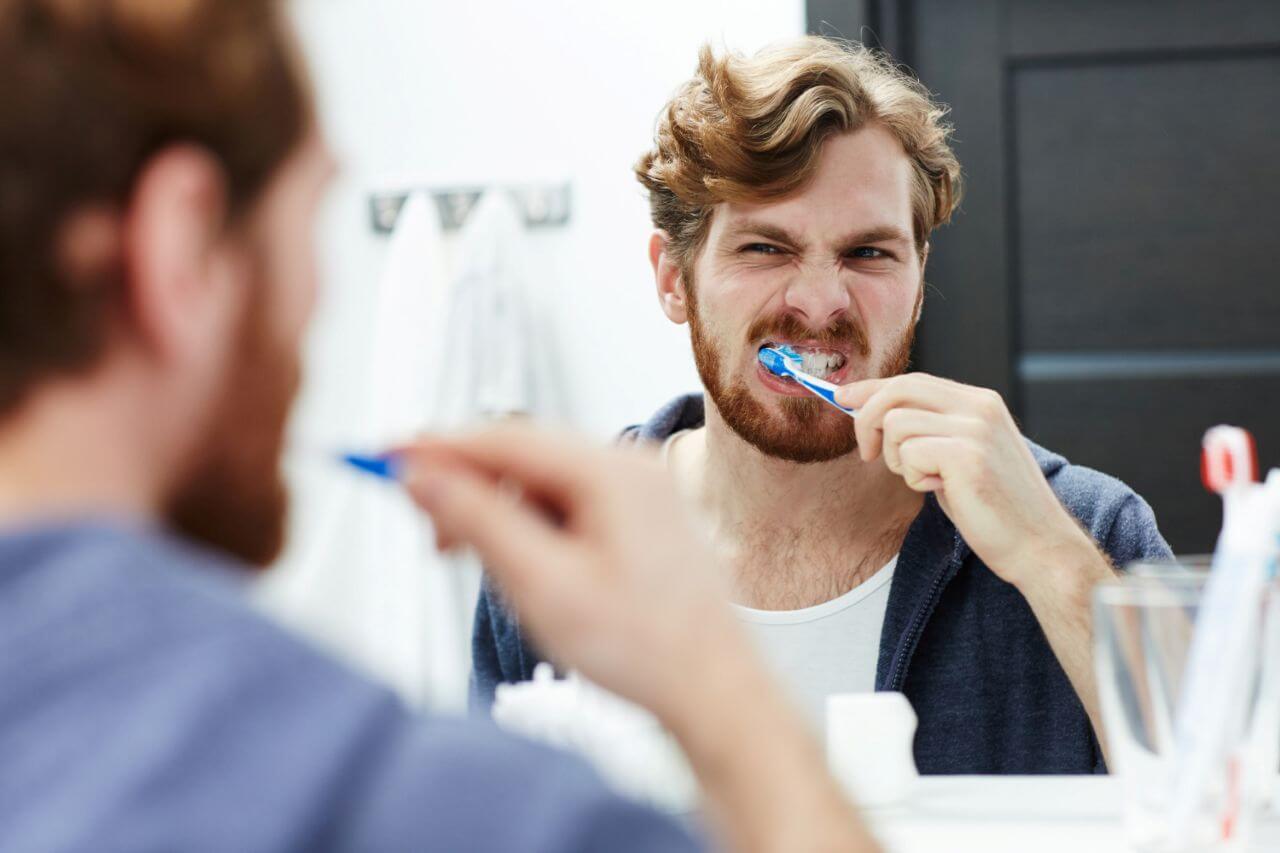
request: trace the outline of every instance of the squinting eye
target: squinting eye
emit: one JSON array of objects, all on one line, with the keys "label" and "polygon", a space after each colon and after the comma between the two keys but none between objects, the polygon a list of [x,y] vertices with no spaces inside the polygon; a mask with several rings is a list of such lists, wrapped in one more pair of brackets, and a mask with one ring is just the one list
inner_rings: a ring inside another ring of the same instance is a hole
[{"label": "squinting eye", "polygon": [[886,252],[874,247],[859,247],[853,251],[852,255],[857,258],[872,259],[882,258],[887,256]]},{"label": "squinting eye", "polygon": [[781,250],[774,246],[767,244],[755,243],[744,246],[740,251],[770,255],[781,254]]}]

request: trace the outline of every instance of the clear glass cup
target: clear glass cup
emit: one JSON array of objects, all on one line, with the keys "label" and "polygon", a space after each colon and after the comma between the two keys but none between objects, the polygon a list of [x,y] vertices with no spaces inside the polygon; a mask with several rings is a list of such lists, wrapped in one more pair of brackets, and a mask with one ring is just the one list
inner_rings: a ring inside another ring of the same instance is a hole
[{"label": "clear glass cup", "polygon": [[1093,597],[1095,664],[1109,767],[1122,780],[1124,825],[1130,842],[1140,852],[1244,850],[1258,813],[1269,798],[1280,762],[1280,585],[1270,584],[1257,604],[1261,611],[1249,638],[1243,715],[1230,733],[1228,755],[1205,780],[1189,830],[1173,837],[1168,808],[1174,775],[1174,727],[1192,632],[1207,577],[1207,562],[1204,558],[1134,565],[1116,582],[1098,586]]}]

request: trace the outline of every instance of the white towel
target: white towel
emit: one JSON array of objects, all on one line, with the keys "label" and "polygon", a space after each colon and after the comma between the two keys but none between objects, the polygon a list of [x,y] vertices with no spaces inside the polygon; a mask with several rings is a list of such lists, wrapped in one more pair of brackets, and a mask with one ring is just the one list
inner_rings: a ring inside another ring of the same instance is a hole
[{"label": "white towel", "polygon": [[[516,414],[546,413],[554,397],[545,391],[548,385],[545,352],[537,350],[525,270],[528,256],[522,217],[505,192],[489,192],[479,201],[465,225],[459,241],[456,268],[442,314],[443,324],[434,349],[433,363],[450,367],[437,371],[434,401],[427,426],[446,431]],[[443,693],[437,698],[448,707],[464,707],[470,666],[469,646],[474,607],[480,586],[481,566],[471,554],[457,554],[435,559],[443,568],[449,587],[435,586],[432,591],[447,606],[432,608],[436,622],[432,647],[436,683]]]},{"label": "white towel", "polygon": [[[353,482],[358,494],[344,534],[354,539],[360,565],[346,568],[360,572],[364,631],[361,655],[412,704],[444,711],[459,710],[464,705],[469,656],[459,640],[458,581],[434,551],[431,526],[400,490],[375,482]],[[372,449],[398,443],[431,426],[432,401],[437,398],[440,375],[437,343],[443,334],[448,301],[447,268],[438,211],[429,195],[413,194],[401,212],[388,247],[387,265],[378,286],[373,351],[368,370],[363,435]]]},{"label": "white towel", "polygon": [[457,270],[453,278],[440,357],[453,365],[441,378],[434,414],[435,425],[448,428],[515,413],[530,413],[535,407],[533,344],[523,270],[528,258],[524,248],[524,228],[518,211],[504,192],[489,192],[479,201],[461,236]]},{"label": "white towel", "polygon": [[[453,247],[443,238],[437,208],[428,194],[414,194],[405,204],[388,245],[384,273],[371,292],[376,301],[372,350],[366,363],[354,366],[365,378],[359,411],[358,450],[385,448],[426,429],[451,430],[517,412],[555,416],[559,398],[546,335],[538,336],[526,269],[528,254],[521,217],[505,193],[489,193],[479,202]],[[429,522],[396,487],[326,465],[294,480],[326,494],[308,494],[305,506],[326,516],[299,526],[309,541],[292,543],[291,552],[259,594],[266,607],[396,689],[409,703],[446,712],[465,708],[470,663],[469,640],[481,568],[472,557],[437,555]],[[456,258],[456,273],[449,273],[448,256]]]},{"label": "white towel", "polygon": [[[467,662],[457,644],[458,622],[455,583],[445,580],[443,567],[430,561],[430,526],[397,488],[344,468],[312,451],[315,458],[291,465],[291,486],[307,491],[294,497],[295,507],[308,515],[293,524],[294,539],[283,559],[259,584],[256,599],[267,611],[310,636],[397,691],[410,705],[458,709],[458,682],[465,684]],[[435,354],[428,344],[439,337],[450,283],[438,213],[430,196],[417,193],[406,202],[388,244],[382,277],[368,286],[368,298],[377,301],[370,315],[352,315],[354,323],[371,315],[373,326],[369,351],[349,366],[362,377],[358,392],[352,393],[350,423],[337,432],[350,436],[355,450],[377,450],[424,429],[440,374],[430,360]],[[331,341],[344,334],[362,336],[338,324]]]}]

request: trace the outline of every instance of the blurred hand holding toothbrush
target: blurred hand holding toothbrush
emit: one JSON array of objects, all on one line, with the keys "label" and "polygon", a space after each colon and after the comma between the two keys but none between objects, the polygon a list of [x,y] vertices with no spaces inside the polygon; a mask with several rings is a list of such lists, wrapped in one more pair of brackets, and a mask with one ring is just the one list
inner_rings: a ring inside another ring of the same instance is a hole
[{"label": "blurred hand holding toothbrush", "polygon": [[555,659],[605,688],[650,710],[681,744],[708,800],[707,815],[735,817],[718,828],[738,849],[877,849],[828,771],[820,747],[765,670],[743,628],[726,605],[727,593],[714,552],[689,524],[670,477],[658,461],[633,451],[607,450],[513,422],[457,437],[426,437],[386,455],[348,457],[348,464],[403,485],[432,519],[442,543],[473,546],[531,632]]}]

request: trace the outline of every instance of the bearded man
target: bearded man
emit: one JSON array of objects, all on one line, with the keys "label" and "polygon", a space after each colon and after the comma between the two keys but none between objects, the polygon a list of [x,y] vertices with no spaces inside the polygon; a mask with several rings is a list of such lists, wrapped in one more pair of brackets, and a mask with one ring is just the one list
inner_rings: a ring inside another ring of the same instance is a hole
[{"label": "bearded man", "polygon": [[[848,691],[901,690],[920,716],[915,759],[924,773],[1085,773],[1104,769],[1090,656],[1090,588],[1129,561],[1169,555],[1148,504],[1121,483],[1026,441],[998,393],[907,371],[915,329],[922,313],[930,234],[950,217],[960,197],[960,174],[942,109],[919,83],[873,51],[815,36],[774,45],[751,57],[702,52],[697,73],[661,111],[654,145],[636,165],[656,227],[648,245],[660,306],[670,321],[687,324],[704,393],[677,398],[624,438],[659,446],[691,512],[704,516],[734,568],[736,610],[814,725],[821,727],[826,696]],[[526,679],[540,658],[489,585],[479,601],[473,647],[473,702],[484,707],[499,682]],[[807,371],[841,387],[838,400],[859,410],[854,420],[758,363],[759,349],[782,343],[800,352]]]}]

